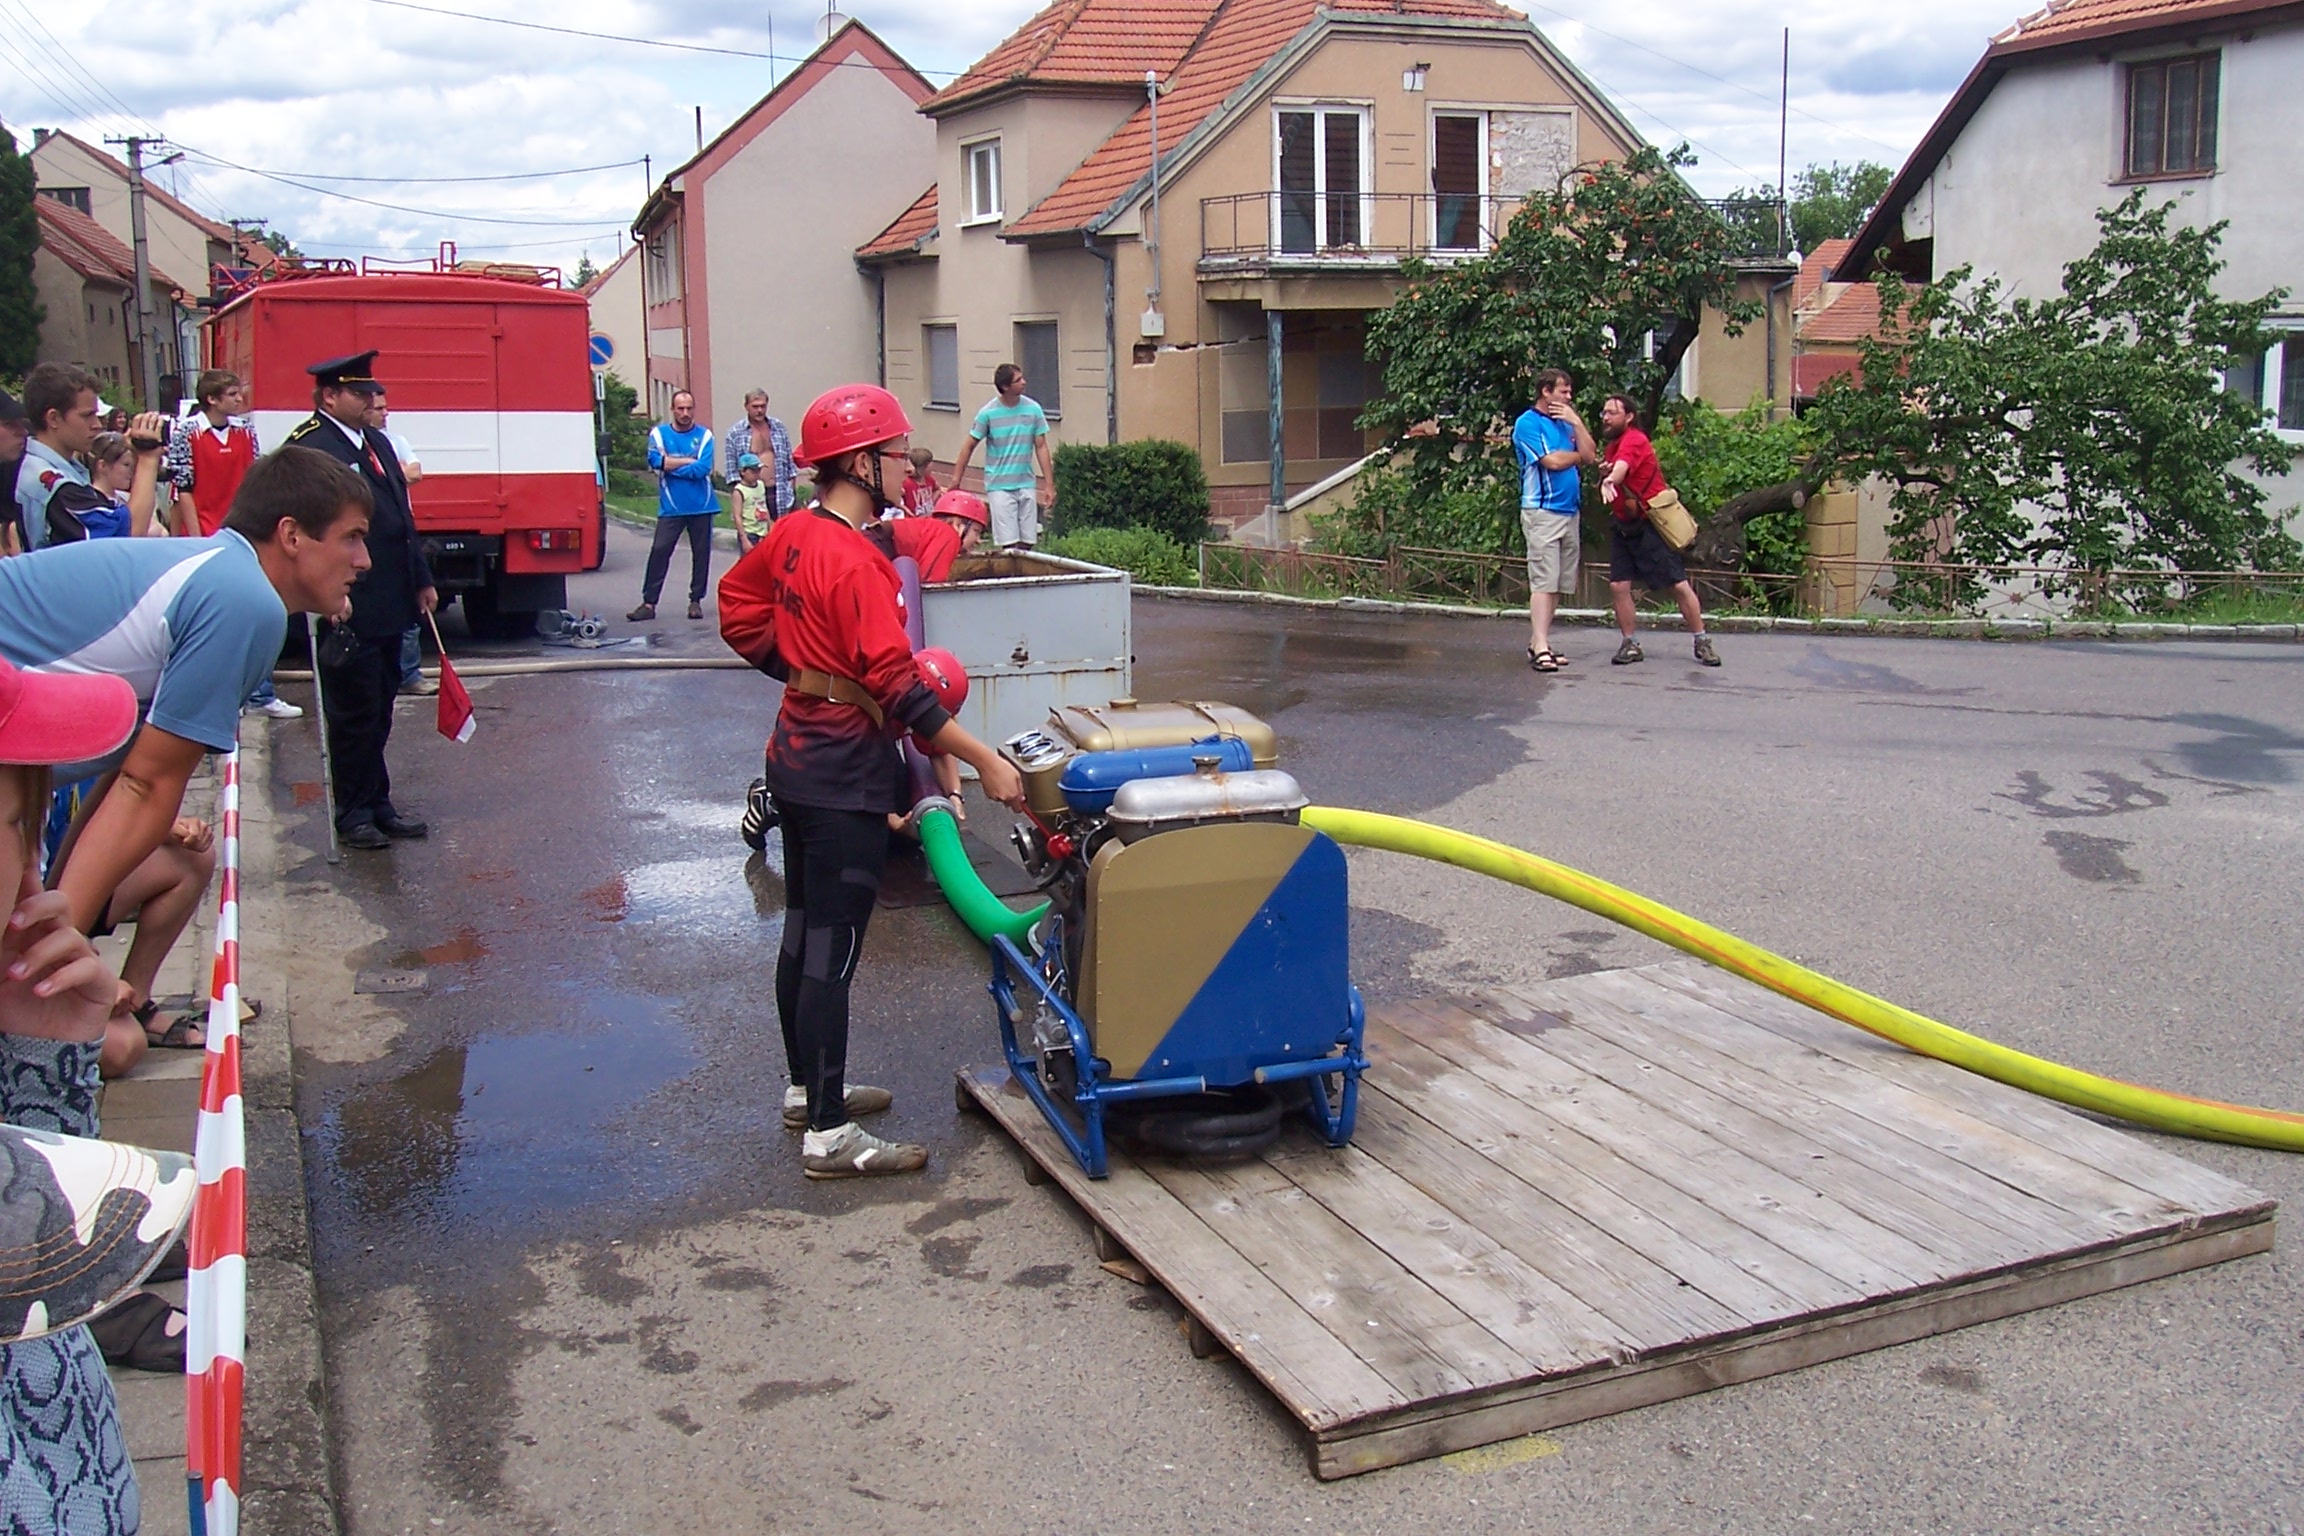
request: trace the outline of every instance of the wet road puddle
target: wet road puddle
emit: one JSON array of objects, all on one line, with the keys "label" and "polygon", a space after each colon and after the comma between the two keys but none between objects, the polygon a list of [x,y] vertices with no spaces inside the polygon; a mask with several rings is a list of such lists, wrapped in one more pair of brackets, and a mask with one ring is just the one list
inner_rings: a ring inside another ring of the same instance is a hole
[{"label": "wet road puddle", "polygon": [[782,918],[783,892],[781,879],[758,856],[748,856],[740,846],[730,854],[666,861],[637,867],[621,876],[621,920],[629,922],[674,921],[687,925],[739,924],[752,919]]},{"label": "wet road puddle", "polygon": [[[558,1031],[484,1032],[467,1042],[440,1047],[409,1071],[354,1091],[326,1118],[320,1133],[330,1166],[361,1215],[370,1218],[422,1216],[452,1222],[504,1213],[570,1209],[665,1184],[669,1156],[652,1156],[646,1127],[634,1115],[656,1091],[696,1070],[702,1060],[681,1028],[648,999],[606,998],[615,1015]],[[594,993],[589,1011],[605,1012]]]}]

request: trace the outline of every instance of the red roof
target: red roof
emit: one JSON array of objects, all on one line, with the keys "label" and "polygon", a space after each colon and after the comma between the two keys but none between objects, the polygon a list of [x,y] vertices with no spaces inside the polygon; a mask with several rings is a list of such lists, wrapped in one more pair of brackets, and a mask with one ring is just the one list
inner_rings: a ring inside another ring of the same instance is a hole
[{"label": "red roof", "polygon": [[[1490,0],[1316,0],[1226,0],[1176,65],[1162,96],[1160,115],[1164,166],[1172,149],[1206,122],[1256,71],[1276,58],[1290,42],[1323,16],[1385,17],[1398,15],[1491,22],[1526,22],[1520,14]],[[1087,227],[1147,175],[1150,167],[1149,113],[1142,106],[1045,199],[1007,227],[1007,237],[1063,233]],[[1196,0],[1061,0],[987,58],[1000,58],[1026,35],[1060,17],[1099,7],[1131,6],[1131,17],[1155,17],[1188,11]],[[1110,78],[1122,78],[1117,63]]]},{"label": "red roof", "polygon": [[1819,343],[1854,343],[1878,336],[1880,323],[1879,290],[1870,283],[1850,284],[1831,304],[1799,326],[1796,340],[1801,347]]},{"label": "red roof", "polygon": [[[134,253],[89,216],[49,196],[35,196],[33,202],[41,223],[41,244],[83,277],[133,287]],[[151,281],[161,291],[191,292],[155,267],[149,267]]]},{"label": "red roof", "polygon": [[2016,47],[2047,46],[2168,26],[2219,20],[2276,8],[2269,0],[2053,0],[2041,10],[2026,17],[1992,40],[1995,51]]},{"label": "red roof", "polygon": [[911,255],[919,253],[936,234],[938,226],[938,187],[932,183],[898,218],[872,240],[858,248],[857,255],[863,258]]},{"label": "red roof", "polygon": [[1025,83],[1140,88],[1147,69],[1165,77],[1175,70],[1220,6],[1220,0],[1055,0],[924,105],[932,115],[1000,88]]},{"label": "red roof", "polygon": [[1819,243],[1817,249],[1805,257],[1796,276],[1792,293],[1792,308],[1797,311],[1807,306],[1821,291],[1831,271],[1847,253],[1854,241],[1848,239],[1829,239]]}]

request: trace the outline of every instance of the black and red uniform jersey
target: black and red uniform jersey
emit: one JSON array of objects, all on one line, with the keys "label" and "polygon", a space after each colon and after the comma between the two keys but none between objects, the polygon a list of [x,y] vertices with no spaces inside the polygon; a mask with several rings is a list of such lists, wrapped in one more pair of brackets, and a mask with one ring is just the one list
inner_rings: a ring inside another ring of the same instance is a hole
[{"label": "black and red uniform jersey", "polygon": [[815,507],[776,521],[768,538],[745,555],[722,579],[717,598],[723,639],[752,665],[779,678],[810,668],[860,683],[880,705],[885,722],[877,727],[863,708],[786,689],[767,751],[766,778],[771,793],[793,803],[842,810],[889,812],[905,809],[902,766],[895,744],[906,730],[932,737],[949,717],[919,673],[900,614],[898,580],[890,563],[864,536],[835,513]]},{"label": "black and red uniform jersey", "polygon": [[913,558],[919,566],[923,584],[932,584],[945,581],[961,552],[961,535],[940,517],[918,516],[891,520],[885,525],[890,529],[896,554]]}]

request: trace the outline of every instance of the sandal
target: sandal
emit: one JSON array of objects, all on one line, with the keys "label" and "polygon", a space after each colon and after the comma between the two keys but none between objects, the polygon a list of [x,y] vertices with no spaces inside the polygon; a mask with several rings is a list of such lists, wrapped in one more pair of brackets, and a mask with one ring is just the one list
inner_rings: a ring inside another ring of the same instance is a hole
[{"label": "sandal", "polygon": [[152,1291],[138,1291],[90,1323],[89,1330],[108,1364],[157,1373],[182,1374],[186,1368],[187,1315],[164,1297]]},{"label": "sandal", "polygon": [[1547,650],[1540,651],[1530,648],[1527,652],[1528,661],[1533,670],[1546,674],[1555,673],[1559,670],[1562,659],[1554,652]]},{"label": "sandal", "polygon": [[[151,1021],[156,1015],[156,1004],[148,1003],[131,1014],[142,1028],[149,1048],[205,1050],[206,1046],[204,1027],[205,1011],[183,1013],[173,1018],[163,1030],[155,1031]],[[196,1040],[191,1038],[196,1030],[202,1038]]]}]

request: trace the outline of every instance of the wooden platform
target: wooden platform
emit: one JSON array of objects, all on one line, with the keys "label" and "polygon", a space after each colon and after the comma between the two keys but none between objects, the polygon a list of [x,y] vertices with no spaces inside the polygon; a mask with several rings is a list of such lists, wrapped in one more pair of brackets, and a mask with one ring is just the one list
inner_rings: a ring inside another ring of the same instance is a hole
[{"label": "wooden platform", "polygon": [[1263,1158],[1210,1171],[1115,1152],[1109,1180],[1086,1180],[1003,1066],[962,1073],[962,1086],[1094,1220],[1101,1245],[1123,1248],[1304,1425],[1317,1475],[1340,1478],[1936,1334],[2271,1248],[2275,1202],[2229,1179],[2060,1107],[1918,1057],[1691,961],[1375,1010],[1356,1143],[1339,1152],[1294,1132]]}]

